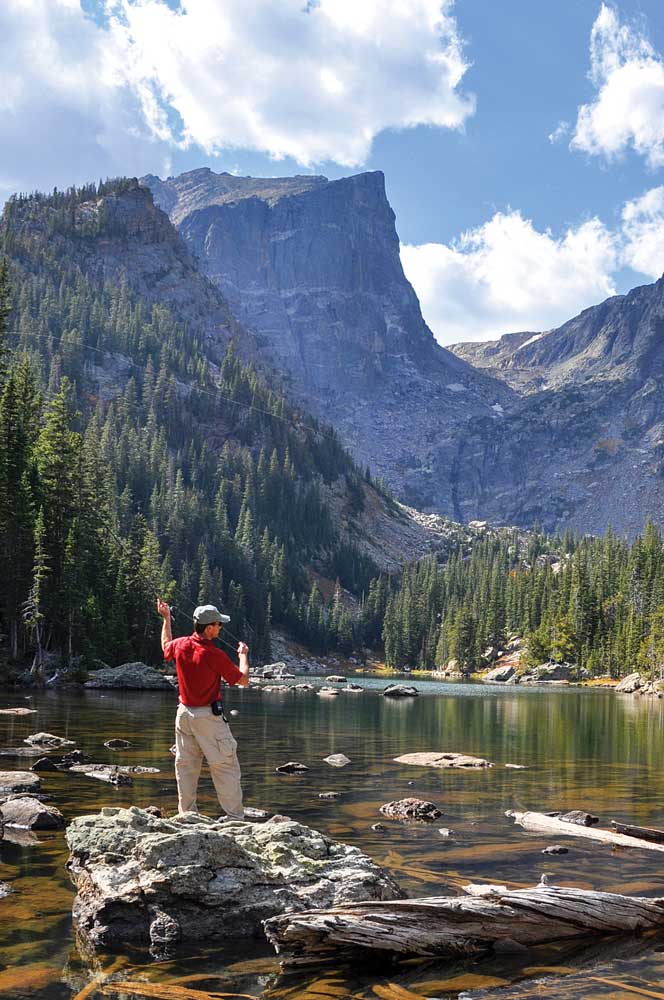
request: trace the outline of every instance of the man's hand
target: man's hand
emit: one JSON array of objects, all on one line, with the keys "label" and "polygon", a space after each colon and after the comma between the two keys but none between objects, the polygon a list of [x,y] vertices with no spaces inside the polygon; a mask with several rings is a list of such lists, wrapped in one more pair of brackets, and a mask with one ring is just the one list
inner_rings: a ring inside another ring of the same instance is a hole
[{"label": "man's hand", "polygon": [[170,621],[171,617],[171,610],[169,605],[159,597],[157,597],[157,613],[166,620]]},{"label": "man's hand", "polygon": [[247,686],[249,682],[249,665],[248,656],[249,648],[247,644],[239,640],[237,650],[239,661],[239,669],[242,675],[242,679],[237,683],[241,686]]},{"label": "man's hand", "polygon": [[172,637],[171,626],[171,610],[169,605],[159,597],[157,597],[157,613],[163,618],[161,634],[161,642],[162,650],[164,650],[167,643],[171,641]]}]

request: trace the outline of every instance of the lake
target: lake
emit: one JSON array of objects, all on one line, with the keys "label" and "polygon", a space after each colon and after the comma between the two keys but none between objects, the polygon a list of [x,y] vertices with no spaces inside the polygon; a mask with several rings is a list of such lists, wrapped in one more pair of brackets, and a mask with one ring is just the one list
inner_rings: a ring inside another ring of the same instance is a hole
[{"label": "lake", "polygon": [[[246,804],[285,814],[363,850],[389,870],[410,895],[453,895],[468,881],[498,881],[515,887],[536,884],[545,871],[553,882],[617,892],[664,896],[664,856],[658,852],[613,848],[577,838],[564,838],[568,855],[544,856],[540,851],[554,840],[525,832],[504,815],[509,808],[547,811],[579,808],[596,814],[606,826],[612,818],[643,826],[664,827],[664,702],[589,689],[511,688],[417,680],[420,697],[397,701],[381,697],[388,680],[358,675],[363,691],[325,699],[312,692],[267,693],[253,688],[226,691],[226,708],[239,710],[230,721],[239,745]],[[664,937],[579,946],[574,953],[553,946],[528,955],[459,962],[414,962],[394,968],[334,969],[299,977],[280,977],[272,948],[251,942],[180,954],[175,961],[152,963],[148,954],[81,956],[70,923],[73,888],[64,867],[68,854],[63,833],[25,834],[8,830],[0,846],[0,878],[16,891],[0,903],[0,996],[63,1000],[132,995],[111,990],[111,977],[181,990],[150,995],[192,997],[213,994],[242,994],[273,1000],[403,997],[390,983],[421,997],[572,998],[664,996]],[[76,773],[42,774],[42,790],[69,820],[107,805],[158,805],[166,815],[175,812],[177,802],[172,754],[175,695],[149,692],[57,691],[32,694],[20,691],[0,694],[0,707],[32,706],[38,713],[22,717],[0,716],[0,750],[21,746],[29,734],[42,730],[69,738],[95,761],[160,767],[160,774],[134,777],[133,788],[114,787]],[[418,750],[463,752],[488,758],[496,767],[476,771],[439,771],[394,763],[395,756]],[[380,817],[381,803],[412,795],[435,802],[445,815],[434,824],[401,824]],[[199,792],[199,808],[211,816],[219,812],[205,765]],[[311,769],[302,776],[277,775],[274,768],[289,760],[303,761]],[[322,762],[329,753],[346,753],[352,764],[339,770]],[[27,769],[32,759],[2,755],[0,768]],[[132,748],[117,753],[102,745],[115,736],[130,739]],[[320,791],[342,792],[337,800],[319,800]],[[451,828],[452,837],[442,837],[440,827]],[[370,829],[378,821],[387,828],[382,832]]]}]

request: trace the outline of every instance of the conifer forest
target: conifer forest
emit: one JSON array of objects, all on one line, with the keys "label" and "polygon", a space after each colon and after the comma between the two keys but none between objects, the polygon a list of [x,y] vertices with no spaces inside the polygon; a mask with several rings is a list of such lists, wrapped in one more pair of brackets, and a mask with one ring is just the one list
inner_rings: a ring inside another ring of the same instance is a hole
[{"label": "conifer forest", "polygon": [[464,673],[486,666],[485,652],[515,634],[525,638],[530,662],[573,662],[594,674],[622,675],[637,667],[656,672],[664,662],[664,547],[659,530],[649,523],[640,538],[554,536],[508,528],[489,530],[472,544],[428,556],[396,573],[384,574],[337,523],[330,497],[332,486],[341,482],[352,511],[362,512],[368,490],[377,491],[398,517],[398,505],[347,454],[334,431],[299,410],[229,343],[224,357],[214,357],[198,322],[161,303],[148,301],[126,282],[113,282],[80,263],[90,243],[102,237],[124,238],[103,210],[82,225],[80,207],[133,183],[120,181],[10,200],[0,227],[0,543],[4,557],[0,586],[1,661],[6,678],[28,669],[40,676],[49,657],[81,673],[95,661],[158,660],[160,623],[153,610],[156,592],[174,604],[176,631],[188,632],[195,603],[219,600],[232,619],[232,634],[246,638],[256,659],[270,657],[270,626],[280,626],[315,652],[379,653],[389,667],[434,669],[455,658]]}]

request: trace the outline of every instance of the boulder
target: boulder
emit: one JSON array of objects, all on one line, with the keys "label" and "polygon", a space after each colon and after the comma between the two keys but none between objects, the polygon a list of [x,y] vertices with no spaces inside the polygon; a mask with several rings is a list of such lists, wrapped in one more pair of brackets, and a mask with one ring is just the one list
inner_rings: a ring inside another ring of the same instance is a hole
[{"label": "boulder", "polygon": [[319,696],[328,697],[336,696],[340,694],[340,688],[321,687],[317,692]]},{"label": "boulder", "polygon": [[325,762],[334,767],[343,767],[352,762],[348,757],[341,753],[338,754],[332,754],[325,758],[324,759]]},{"label": "boulder", "polygon": [[111,688],[149,690],[173,690],[173,685],[171,681],[157,670],[141,662],[130,662],[110,668],[97,670],[92,678],[84,683],[84,687],[94,689]]},{"label": "boulder", "polygon": [[39,732],[28,737],[23,741],[27,744],[33,747],[52,748],[61,748],[67,746],[75,746],[74,741],[70,740],[51,734],[43,732]]},{"label": "boulder", "polygon": [[485,759],[464,754],[441,752],[415,752],[395,758],[395,762],[413,765],[425,766],[437,768],[483,768],[494,767],[493,763]]},{"label": "boulder", "polygon": [[0,794],[38,791],[41,783],[38,775],[29,771],[0,771]]},{"label": "boulder", "polygon": [[483,678],[485,682],[496,683],[505,683],[515,676],[515,670],[513,666],[507,663],[506,665],[497,667],[487,673]]},{"label": "boulder", "polygon": [[533,677],[539,681],[569,681],[575,678],[576,667],[572,664],[566,663],[560,663],[548,662],[538,665],[532,672]]},{"label": "boulder", "polygon": [[615,691],[619,693],[633,693],[640,689],[646,682],[639,672],[633,672],[621,680],[615,687]]},{"label": "boulder", "polygon": [[299,691],[314,691],[314,686],[308,683],[299,683],[294,686],[294,690]]},{"label": "boulder", "polygon": [[360,692],[365,689],[363,689],[362,685],[355,683],[348,683],[343,690],[353,692]]},{"label": "boulder", "polygon": [[341,675],[336,675],[332,674],[325,677],[325,681],[333,683],[345,684],[347,679]]},{"label": "boulder", "polygon": [[169,820],[153,816],[133,806],[129,809],[105,808],[100,813],[76,818],[66,830],[71,855],[67,866],[78,890],[72,912],[77,930],[89,946],[109,949],[150,943],[157,949],[178,940],[197,942],[262,936],[261,922],[272,915],[367,900],[386,900],[404,897],[390,876],[357,848],[347,846],[284,816],[274,817],[262,824],[234,821],[216,821],[190,812]]},{"label": "boulder", "polygon": [[37,797],[30,795],[9,798],[0,804],[0,816],[4,825],[24,829],[62,829],[66,826],[64,818],[58,809],[51,805],[41,802]]},{"label": "boulder", "polygon": [[417,697],[419,693],[416,687],[409,685],[394,684],[387,687],[383,690],[383,696],[392,698]]},{"label": "boulder", "polygon": [[58,772],[60,769],[55,761],[49,757],[45,756],[40,758],[32,765],[31,770],[34,772]]},{"label": "boulder", "polygon": [[385,804],[380,807],[381,814],[389,818],[405,820],[413,820],[431,822],[443,815],[442,811],[437,808],[434,803],[416,798],[411,797],[393,801]]}]

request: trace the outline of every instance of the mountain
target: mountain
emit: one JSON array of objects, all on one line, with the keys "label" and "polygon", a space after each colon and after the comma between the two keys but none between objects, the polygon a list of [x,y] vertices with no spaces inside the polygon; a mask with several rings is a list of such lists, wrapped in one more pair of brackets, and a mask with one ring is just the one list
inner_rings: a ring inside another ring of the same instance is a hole
[{"label": "mountain", "polygon": [[603,532],[609,525],[632,536],[640,531],[648,514],[660,521],[664,492],[664,278],[587,309],[557,329],[537,334],[510,334],[493,343],[455,345],[454,353],[500,379],[520,394],[520,400],[494,430],[490,440],[472,434],[466,438],[465,453],[483,487],[464,482],[462,489],[475,516],[513,519],[516,524],[536,520],[549,527],[572,527],[584,531]]},{"label": "mountain", "polygon": [[383,174],[373,171],[331,182],[322,177],[242,178],[200,169],[163,181],[153,176],[143,178],[210,280],[219,288],[240,322],[256,336],[265,366],[281,373],[286,386],[305,408],[332,423],[358,462],[386,481],[406,503],[460,519],[464,513],[457,500],[458,441],[468,426],[485,421],[490,427],[511,404],[513,391],[501,381],[485,374],[438,345],[422,317],[418,301],[402,270],[394,214],[386,198]]}]

